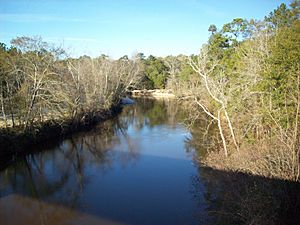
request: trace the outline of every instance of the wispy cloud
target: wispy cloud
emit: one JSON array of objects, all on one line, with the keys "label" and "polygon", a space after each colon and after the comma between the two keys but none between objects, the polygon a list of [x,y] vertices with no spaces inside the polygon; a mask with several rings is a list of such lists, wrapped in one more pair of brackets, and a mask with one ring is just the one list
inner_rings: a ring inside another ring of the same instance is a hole
[{"label": "wispy cloud", "polygon": [[64,39],[64,40],[71,41],[81,41],[90,42],[99,43],[103,43],[103,42],[97,39],[93,38],[83,38],[71,37],[67,37],[65,38]]},{"label": "wispy cloud", "polygon": [[0,22],[2,21],[19,23],[23,23],[42,22],[87,22],[87,20],[86,19],[76,18],[58,17],[60,16],[51,15],[31,14],[26,14],[6,13],[0,13]]},{"label": "wispy cloud", "polygon": [[76,37],[49,37],[45,38],[46,41],[59,42],[63,42],[67,41],[74,42],[86,42],[90,43],[105,44],[103,41],[95,38]]}]

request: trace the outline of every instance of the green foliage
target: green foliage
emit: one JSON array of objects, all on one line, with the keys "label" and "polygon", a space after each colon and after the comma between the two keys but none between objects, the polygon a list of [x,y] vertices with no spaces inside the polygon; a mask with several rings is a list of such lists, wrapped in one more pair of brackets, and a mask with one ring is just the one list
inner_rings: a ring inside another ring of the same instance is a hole
[{"label": "green foliage", "polygon": [[299,20],[300,18],[300,0],[293,0],[290,5],[291,9],[292,16],[294,21]]},{"label": "green foliage", "polygon": [[300,86],[298,82],[300,67],[300,22],[295,22],[290,26],[280,27],[270,41],[270,48],[272,53],[267,60],[267,64],[268,66],[263,74],[263,79],[261,83],[262,91],[269,93],[272,100],[272,107],[275,109],[282,109],[281,120],[285,126],[288,125],[289,121],[293,121],[296,115],[294,110],[296,105],[296,101]]},{"label": "green foliage", "polygon": [[153,88],[161,89],[165,88],[168,76],[168,69],[164,63],[162,59],[157,58],[151,55],[146,59],[145,63],[146,67],[145,72],[146,75],[149,79],[153,85]]},{"label": "green foliage", "polygon": [[192,69],[188,64],[183,64],[180,71],[177,75],[176,78],[183,82],[184,82],[188,81],[192,76],[196,76],[195,72]]},{"label": "green foliage", "polygon": [[248,21],[241,18],[236,18],[231,22],[224,25],[221,31],[222,33],[227,34],[228,37],[233,44],[235,44],[239,41],[237,40],[242,40],[242,38],[246,38],[249,37],[249,23]]},{"label": "green foliage", "polygon": [[209,50],[209,55],[219,58],[219,59],[222,58],[225,50],[226,49],[230,47],[230,42],[229,38],[224,35],[223,33],[219,32],[211,35],[208,42]]},{"label": "green foliage", "polygon": [[287,8],[287,7],[283,2],[281,5],[267,16],[265,17],[265,21],[269,22],[271,27],[274,28],[278,28],[291,25],[294,19],[292,16],[291,10]]},{"label": "green foliage", "polygon": [[211,24],[208,29],[209,33],[210,31],[212,35],[213,34],[218,31],[217,30],[217,29],[216,25],[212,24]]}]

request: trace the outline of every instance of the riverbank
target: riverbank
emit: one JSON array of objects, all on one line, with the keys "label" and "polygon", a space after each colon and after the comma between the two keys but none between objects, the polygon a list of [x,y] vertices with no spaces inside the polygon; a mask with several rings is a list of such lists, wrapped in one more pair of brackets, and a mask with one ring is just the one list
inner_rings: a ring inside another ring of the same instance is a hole
[{"label": "riverbank", "polygon": [[228,157],[224,157],[223,151],[210,151],[203,160],[199,157],[197,161],[200,162],[201,166],[211,172],[206,185],[213,189],[217,194],[210,199],[221,203],[214,208],[213,212],[218,222],[214,224],[262,224],[266,225],[281,224],[293,224],[300,219],[300,197],[299,193],[300,187],[300,183],[295,168],[290,167],[292,158],[290,152],[286,149],[275,148],[266,147],[265,143],[260,142],[243,148],[238,152],[232,152]]},{"label": "riverbank", "polygon": [[110,109],[105,110],[101,110],[94,112],[90,113],[86,113],[78,117],[79,119],[71,119],[63,121],[55,120],[47,121],[42,124],[36,124],[29,130],[24,131],[22,128],[18,127],[14,128],[0,129],[0,169],[5,167],[9,163],[14,160],[14,158],[29,154],[43,149],[46,146],[51,145],[51,146],[55,145],[68,136],[74,133],[85,130],[91,129],[95,125],[99,123],[112,118],[121,112],[123,106],[119,105],[111,107]]},{"label": "riverbank", "polygon": [[135,90],[131,91],[132,98],[133,97],[143,97],[159,99],[166,98],[164,99],[174,98],[176,97],[174,93],[173,94],[171,90],[163,89],[156,89],[152,90]]}]

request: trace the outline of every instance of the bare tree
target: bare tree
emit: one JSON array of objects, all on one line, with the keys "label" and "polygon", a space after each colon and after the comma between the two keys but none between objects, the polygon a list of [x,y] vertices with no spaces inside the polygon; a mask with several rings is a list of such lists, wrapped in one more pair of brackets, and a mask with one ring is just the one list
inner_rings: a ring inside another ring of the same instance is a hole
[{"label": "bare tree", "polygon": [[191,56],[189,62],[194,71],[200,76],[201,82],[206,93],[206,96],[210,98],[217,106],[216,113],[209,109],[209,108],[203,101],[203,96],[194,96],[195,102],[201,107],[204,112],[214,120],[216,120],[218,124],[219,131],[222,141],[225,155],[228,156],[228,151],[226,142],[226,138],[224,135],[223,119],[222,114],[224,114],[225,120],[230,130],[232,140],[237,150],[239,151],[239,147],[235,135],[234,130],[228,111],[228,97],[226,94],[227,90],[225,90],[228,80],[220,75],[220,76],[213,78],[212,74],[214,70],[218,64],[218,60],[213,60],[212,63],[209,63],[208,52],[207,46],[203,46],[200,53],[196,59],[193,59]]}]

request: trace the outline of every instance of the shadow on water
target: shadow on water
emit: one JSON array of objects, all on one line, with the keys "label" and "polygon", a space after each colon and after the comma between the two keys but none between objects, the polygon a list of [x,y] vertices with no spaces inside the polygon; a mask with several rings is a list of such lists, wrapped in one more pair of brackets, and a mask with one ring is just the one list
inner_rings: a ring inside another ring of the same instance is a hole
[{"label": "shadow on water", "polygon": [[[222,171],[206,167],[199,167],[199,175],[193,178],[193,193],[196,200],[204,194],[199,192],[201,185],[205,187],[204,197],[207,204],[206,212],[212,220],[209,224],[254,224],[269,225],[276,224],[289,225],[299,224],[300,220],[300,183],[275,179],[271,179],[263,177],[251,175],[239,172]],[[201,212],[198,217],[200,224],[207,224],[201,220]]]},{"label": "shadow on water", "polygon": [[181,123],[187,116],[187,112],[175,102],[138,99],[136,105],[124,108],[123,113],[117,118],[99,125],[89,132],[79,133],[62,142],[52,149],[29,155],[18,160],[4,169],[0,174],[0,224],[113,224],[278,224],[298,224],[300,213],[299,183],[271,179],[240,173],[217,170],[200,166],[192,160],[194,153],[205,157],[205,148],[209,148],[215,139],[213,126],[204,140],[203,129],[205,121],[199,122],[189,133]]},{"label": "shadow on water", "polygon": [[[198,174],[192,178],[193,182],[193,193],[196,201],[202,196],[204,196],[206,207],[204,217],[201,212],[198,216],[199,224],[218,224],[222,225],[229,224],[248,224],[275,225],[300,224],[300,182],[296,182],[265,177],[252,175],[247,173],[217,169],[204,166],[199,163],[199,158],[205,159],[209,152],[219,148],[221,142],[216,125],[208,122],[204,116],[199,118],[190,129],[191,135],[186,139],[185,143],[186,151],[195,151],[194,155],[198,169]],[[210,222],[202,219],[207,217],[210,218]],[[203,204],[202,200],[197,204]]]}]

